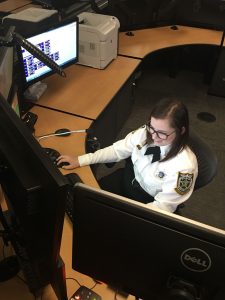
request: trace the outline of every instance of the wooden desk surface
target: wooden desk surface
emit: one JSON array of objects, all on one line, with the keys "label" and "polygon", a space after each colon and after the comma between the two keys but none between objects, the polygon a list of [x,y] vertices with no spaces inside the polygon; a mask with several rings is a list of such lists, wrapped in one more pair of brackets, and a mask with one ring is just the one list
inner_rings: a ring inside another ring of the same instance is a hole
[{"label": "wooden desk surface", "polygon": [[[5,12],[9,12],[16,9],[24,6],[32,2],[29,0],[7,0],[7,1],[0,3],[0,11]],[[26,8],[25,6],[24,10]]]},{"label": "wooden desk surface", "polygon": [[[32,108],[32,112],[38,114],[38,119],[35,125],[35,136],[40,136],[55,132],[58,129],[62,128],[66,128],[72,130],[86,129],[90,127],[92,121],[62,113],[58,112],[48,109],[36,106]],[[86,133],[74,133],[67,137],[50,137],[45,139],[41,139],[40,143],[43,147],[47,147],[52,148],[58,151],[62,154],[66,154],[74,156],[81,155],[85,153],[85,143]],[[74,172],[78,173],[81,178],[85,183],[94,187],[99,187],[97,182],[89,166],[85,167],[79,168],[74,171]],[[73,172],[73,170],[68,171],[60,169],[63,174],[69,173]]]},{"label": "wooden desk surface", "polygon": [[178,26],[178,30],[172,30],[170,26],[154,28],[139,30],[133,30],[134,36],[130,36],[126,35],[126,32],[121,32],[119,35],[119,54],[133,57],[144,58],[148,54],[156,50],[169,47],[188,44],[205,44],[220,45],[221,40],[222,36],[222,31],[182,26]]},{"label": "wooden desk surface", "polygon": [[47,90],[42,97],[38,100],[37,104],[80,115],[93,119],[97,118],[114,96],[120,89],[139,64],[140,60],[123,57],[119,57],[113,61],[103,70],[95,69],[87,66],[75,65],[71,66],[65,70],[67,77],[63,78],[55,74],[43,81],[48,85]]}]

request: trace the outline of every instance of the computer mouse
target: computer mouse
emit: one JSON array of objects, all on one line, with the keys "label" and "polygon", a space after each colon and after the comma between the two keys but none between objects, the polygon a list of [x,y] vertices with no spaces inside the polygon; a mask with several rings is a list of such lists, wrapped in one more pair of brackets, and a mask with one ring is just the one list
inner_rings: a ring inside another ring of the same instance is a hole
[{"label": "computer mouse", "polygon": [[57,165],[58,168],[63,168],[61,167],[66,166],[70,164],[67,162],[62,162],[58,164]]},{"label": "computer mouse", "polygon": [[64,128],[60,128],[62,129],[57,129],[55,132],[55,134],[61,134],[58,136],[63,136],[61,137],[65,136],[63,137],[68,136],[72,133],[71,132],[70,129]]}]

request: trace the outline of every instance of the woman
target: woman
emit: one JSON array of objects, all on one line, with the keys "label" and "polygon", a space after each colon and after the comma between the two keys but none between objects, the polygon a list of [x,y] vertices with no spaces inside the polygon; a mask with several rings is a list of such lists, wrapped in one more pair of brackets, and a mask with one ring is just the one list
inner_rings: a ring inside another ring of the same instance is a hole
[{"label": "woman", "polygon": [[144,203],[151,207],[156,207],[170,212],[174,212],[180,204],[187,200],[191,195],[193,191],[198,172],[197,160],[195,155],[187,145],[189,134],[189,123],[188,112],[185,106],[179,101],[166,98],[158,102],[152,111],[148,123],[135,131],[131,132],[123,139],[116,142],[110,146],[99,150],[94,153],[85,154],[76,158],[64,155],[59,156],[58,163],[65,162],[70,164],[63,167],[68,170],[82,166],[98,163],[106,163],[119,161],[123,159],[132,158],[127,163],[124,172],[124,178],[123,185],[124,191],[123,195]]}]

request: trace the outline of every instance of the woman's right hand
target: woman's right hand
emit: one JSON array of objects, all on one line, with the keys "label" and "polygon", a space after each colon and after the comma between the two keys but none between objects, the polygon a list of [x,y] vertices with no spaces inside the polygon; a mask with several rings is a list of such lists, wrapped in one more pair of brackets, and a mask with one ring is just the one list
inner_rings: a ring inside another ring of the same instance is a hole
[{"label": "woman's right hand", "polygon": [[80,167],[80,165],[77,157],[73,157],[68,155],[62,155],[57,158],[57,165],[61,165],[59,164],[62,163],[66,162],[67,164],[68,165],[63,165],[62,168],[66,170],[69,170],[74,169]]}]

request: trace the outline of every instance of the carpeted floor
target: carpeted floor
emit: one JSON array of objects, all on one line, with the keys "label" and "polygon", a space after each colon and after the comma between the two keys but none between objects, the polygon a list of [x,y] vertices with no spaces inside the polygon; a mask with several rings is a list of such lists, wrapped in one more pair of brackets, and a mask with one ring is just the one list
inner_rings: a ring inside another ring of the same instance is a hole
[{"label": "carpeted floor", "polygon": [[[175,96],[183,101],[187,106],[189,110],[191,128],[201,136],[211,147],[217,155],[219,163],[218,173],[213,182],[202,188],[194,192],[191,198],[186,202],[186,206],[182,209],[182,215],[191,219],[199,221],[218,228],[225,229],[225,186],[224,182],[225,174],[225,160],[224,156],[225,148],[224,137],[225,133],[225,98],[214,96],[207,94],[208,86],[203,83],[203,74],[190,71],[179,71],[175,78],[169,77],[166,69],[162,68],[150,69],[146,68],[142,72],[140,79],[138,80],[135,95],[135,103],[131,114],[118,136],[118,139],[122,138],[129,132],[145,123],[148,119],[151,108],[158,99],[169,96]],[[214,115],[216,119],[213,123],[201,120],[196,116],[201,112],[208,112]],[[112,169],[102,166],[98,169],[98,176],[100,177],[111,172],[116,168],[120,167],[124,163],[120,163]]]}]

